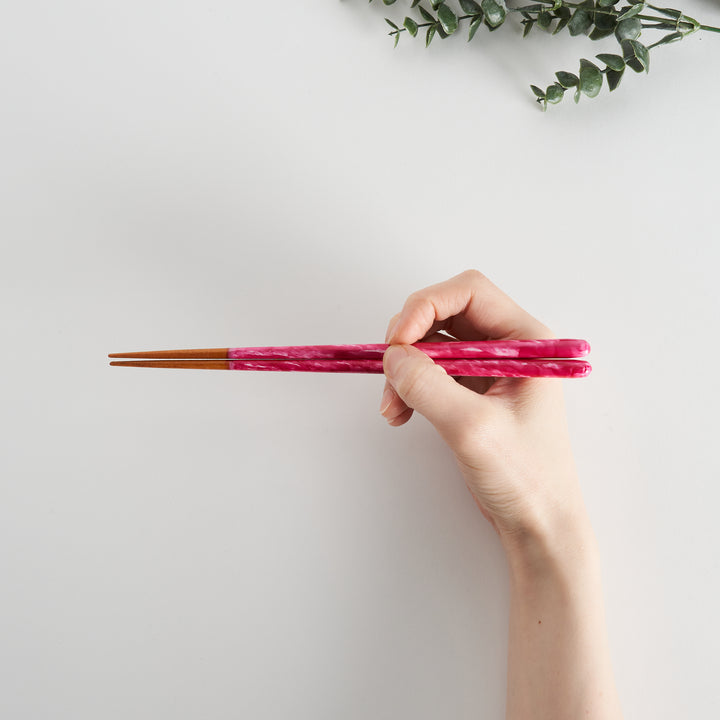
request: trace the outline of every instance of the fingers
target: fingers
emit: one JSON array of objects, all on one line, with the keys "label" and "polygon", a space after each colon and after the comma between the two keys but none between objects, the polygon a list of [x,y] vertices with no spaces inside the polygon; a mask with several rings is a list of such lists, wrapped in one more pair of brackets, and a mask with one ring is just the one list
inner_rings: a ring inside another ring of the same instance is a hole
[{"label": "fingers", "polygon": [[[464,317],[460,316],[455,316],[444,320],[437,320],[433,322],[431,326],[422,338],[423,341],[436,341],[429,337],[436,334],[440,331],[444,331],[447,335],[440,335],[438,341],[458,339],[461,340],[484,340],[488,339],[487,335],[479,332],[470,325]],[[391,318],[388,324],[385,338],[385,342],[389,343],[394,333],[395,326],[400,318],[402,313],[398,313]]]},{"label": "fingers", "polygon": [[403,424],[409,420],[413,412],[400,397],[389,382],[386,380],[380,407],[380,412],[385,418],[390,425],[397,426]]},{"label": "fingers", "polygon": [[[417,410],[432,423],[451,446],[466,430],[472,420],[476,420],[482,412],[482,398],[453,380],[442,367],[436,364],[425,354],[413,347],[405,345],[393,345],[384,354],[384,367],[386,376],[393,391],[407,408]],[[399,415],[390,424],[401,424],[407,421],[411,413],[402,409],[402,405],[393,399],[396,409],[400,410]]]},{"label": "fingers", "polygon": [[400,317],[400,313],[398,313],[392,317],[389,322],[386,331],[385,342],[388,343],[390,338],[392,335],[395,326],[397,322]]},{"label": "fingers", "polygon": [[[395,344],[411,344],[420,340],[439,340],[448,338],[436,334],[442,330],[458,340],[479,340],[509,338],[535,339],[552,337],[552,332],[524,310],[478,271],[470,270],[447,280],[414,293],[408,298],[402,310],[389,321],[385,342]],[[391,425],[402,425],[410,419],[414,405],[390,382],[386,382],[381,405],[381,412]],[[478,378],[463,378],[454,384],[478,393],[492,392],[498,395],[505,386],[492,379]]]},{"label": "fingers", "polygon": [[[399,426],[409,421],[412,416],[413,411],[397,393],[389,382],[386,380],[380,406],[380,412],[391,426]],[[471,377],[465,377],[461,378],[455,378],[456,382],[474,392],[480,394],[486,393],[492,386],[497,379],[493,378]]]},{"label": "fingers", "polygon": [[410,295],[400,313],[394,317],[388,329],[387,343],[396,344],[413,344],[429,333],[442,329],[460,339],[475,340],[510,338],[538,339],[553,336],[548,329],[523,309],[478,271],[470,270],[441,283],[426,288]]},{"label": "fingers", "polygon": [[[404,424],[410,419],[413,413],[412,407],[410,409],[395,391],[390,383],[386,381],[380,405],[380,412],[391,426],[398,426]],[[424,341],[435,342],[451,341],[453,339],[439,333],[433,333],[423,338]],[[388,333],[390,332],[394,323],[399,316],[399,314],[393,317],[388,326]],[[480,378],[465,378],[462,380],[474,380],[486,382],[490,379]]]}]

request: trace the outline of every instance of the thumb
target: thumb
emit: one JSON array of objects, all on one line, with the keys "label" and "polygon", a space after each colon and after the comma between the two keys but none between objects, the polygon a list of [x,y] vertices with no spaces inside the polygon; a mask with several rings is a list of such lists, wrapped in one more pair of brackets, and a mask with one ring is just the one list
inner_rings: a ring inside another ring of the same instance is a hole
[{"label": "thumb", "polygon": [[443,368],[435,363],[424,353],[410,345],[391,345],[384,354],[384,370],[388,381],[407,406],[417,411],[429,420],[451,445],[458,439],[460,433],[482,414],[483,397],[464,387],[451,378]]}]

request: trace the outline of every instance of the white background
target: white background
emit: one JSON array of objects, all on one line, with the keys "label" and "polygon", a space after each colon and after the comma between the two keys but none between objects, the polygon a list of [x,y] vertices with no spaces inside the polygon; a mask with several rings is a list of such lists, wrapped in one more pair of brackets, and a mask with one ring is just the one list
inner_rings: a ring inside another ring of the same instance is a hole
[{"label": "white background", "polygon": [[[15,720],[55,718],[503,718],[508,579],[499,543],[471,500],[448,452],[422,417],[397,430],[378,416],[382,380],[373,376],[134,371],[106,367],[107,352],[156,348],[382,341],[387,321],[411,291],[476,266],[561,336],[586,337],[593,344],[594,375],[565,385],[581,483],[600,543],[612,657],[627,718],[654,720],[712,716],[720,701],[715,673],[720,639],[717,522],[720,468],[716,447],[718,382],[718,135],[720,36],[699,34],[653,52],[649,76],[630,75],[616,92],[539,112],[527,85],[549,83],[557,69],[576,70],[578,57],[613,51],[615,42],[536,34],[522,41],[516,17],[496,33],[434,42],[430,49],[406,36],[394,51],[382,16],[402,18],[406,7],[354,0],[298,3],[174,2],[4,2],[0,30],[0,288],[3,353],[0,393],[0,716]],[[709,24],[720,24],[720,10],[709,0],[682,0],[681,9]]]}]

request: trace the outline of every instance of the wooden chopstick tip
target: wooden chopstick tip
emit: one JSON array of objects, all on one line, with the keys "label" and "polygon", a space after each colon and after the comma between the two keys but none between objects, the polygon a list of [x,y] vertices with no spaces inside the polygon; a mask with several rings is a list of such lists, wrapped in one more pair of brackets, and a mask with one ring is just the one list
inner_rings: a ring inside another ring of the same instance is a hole
[{"label": "wooden chopstick tip", "polygon": [[189,349],[167,350],[141,351],[117,353],[112,353],[107,356],[111,358],[148,359],[224,359],[228,358],[228,348],[205,348],[201,349]]},{"label": "wooden chopstick tip", "polygon": [[141,359],[139,360],[130,360],[114,361],[110,362],[110,366],[133,367],[156,368],[205,369],[226,370],[230,369],[230,364],[228,360],[224,359]]}]

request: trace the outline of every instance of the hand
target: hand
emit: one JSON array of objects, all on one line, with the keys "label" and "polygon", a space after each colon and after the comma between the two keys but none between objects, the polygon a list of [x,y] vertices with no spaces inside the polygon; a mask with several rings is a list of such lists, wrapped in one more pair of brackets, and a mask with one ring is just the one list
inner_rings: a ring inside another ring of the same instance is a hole
[{"label": "hand", "polygon": [[454,452],[466,482],[481,509],[504,541],[531,531],[540,531],[584,511],[570,447],[560,379],[501,378],[497,379],[472,378],[452,379],[444,370],[411,344],[419,341],[553,338],[552,333],[477,271],[466,271],[458,276],[410,295],[401,312],[390,320],[386,341],[392,345],[384,355],[384,368],[387,380],[380,411],[393,427],[407,423],[414,409],[428,419]]},{"label": "hand", "polygon": [[477,271],[470,271],[410,295],[401,312],[390,321],[383,367],[388,381],[380,409],[391,425],[403,425],[416,409],[434,425],[454,452],[475,500],[499,533],[509,561],[511,598],[509,627],[507,719],[516,720],[531,718],[621,720],[622,716],[613,677],[604,622],[598,552],[581,496],[569,444],[560,380],[516,378],[454,380],[429,357],[409,344],[422,340],[540,339],[553,337],[549,330],[517,305]]}]

